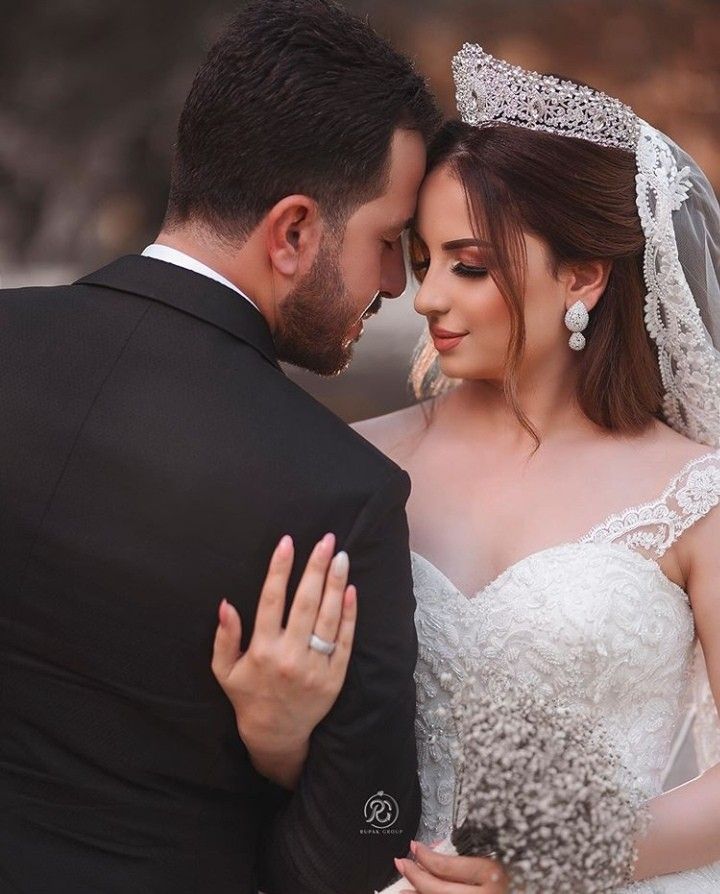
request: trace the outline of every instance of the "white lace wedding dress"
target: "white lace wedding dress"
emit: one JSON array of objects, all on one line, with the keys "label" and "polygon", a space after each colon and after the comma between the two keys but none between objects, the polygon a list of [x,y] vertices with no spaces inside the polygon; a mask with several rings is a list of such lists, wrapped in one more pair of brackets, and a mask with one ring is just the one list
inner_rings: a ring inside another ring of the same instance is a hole
[{"label": "white lace wedding dress", "polygon": [[[666,577],[656,561],[687,529],[720,502],[720,454],[720,450],[688,463],[657,500],[609,518],[578,541],[544,549],[517,562],[470,599],[458,590],[432,563],[413,553],[419,657],[416,673],[418,696],[417,733],[423,803],[419,840],[429,843],[449,836],[455,777],[451,746],[455,737],[448,705],[470,662],[479,678],[494,671],[527,681],[538,691],[593,710],[614,741],[626,768],[636,775],[643,796],[658,796],[674,739],[684,717],[696,638],[692,613],[686,593]],[[720,863],[697,870],[658,878],[631,887],[642,894],[718,894],[720,890]],[[720,759],[719,740],[714,759]]]}]

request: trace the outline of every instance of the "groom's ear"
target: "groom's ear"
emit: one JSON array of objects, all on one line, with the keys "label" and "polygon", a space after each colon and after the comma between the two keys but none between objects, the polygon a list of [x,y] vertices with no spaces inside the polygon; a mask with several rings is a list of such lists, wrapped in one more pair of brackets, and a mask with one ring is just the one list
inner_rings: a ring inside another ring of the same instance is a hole
[{"label": "groom's ear", "polygon": [[275,271],[282,276],[292,279],[305,274],[310,270],[317,254],[322,236],[322,220],[316,201],[304,195],[292,195],[282,199],[267,214],[265,220],[266,244],[269,260]]}]

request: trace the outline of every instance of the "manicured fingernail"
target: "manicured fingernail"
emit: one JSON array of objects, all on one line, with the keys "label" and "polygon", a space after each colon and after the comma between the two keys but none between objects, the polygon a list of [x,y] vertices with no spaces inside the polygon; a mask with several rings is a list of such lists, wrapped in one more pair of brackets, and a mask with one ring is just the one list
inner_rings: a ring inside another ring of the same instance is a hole
[{"label": "manicured fingernail", "polygon": [[344,551],[340,551],[335,556],[331,565],[331,569],[334,574],[338,576],[342,576],[346,575],[349,569],[349,559],[348,554]]},{"label": "manicured fingernail", "polygon": [[314,551],[317,556],[321,556],[330,555],[334,546],[334,534],[328,533],[317,543]]},{"label": "manicured fingernail", "polygon": [[291,553],[293,545],[293,541],[291,535],[284,535],[279,542],[277,549],[278,554],[280,557],[287,558]]},{"label": "manicured fingernail", "polygon": [[228,626],[229,618],[229,612],[230,608],[235,607],[224,597],[219,608],[219,617],[221,626],[225,628]]},{"label": "manicured fingernail", "polygon": [[404,876],[404,869],[403,862],[402,860],[398,858],[394,858],[394,861],[397,871]]}]

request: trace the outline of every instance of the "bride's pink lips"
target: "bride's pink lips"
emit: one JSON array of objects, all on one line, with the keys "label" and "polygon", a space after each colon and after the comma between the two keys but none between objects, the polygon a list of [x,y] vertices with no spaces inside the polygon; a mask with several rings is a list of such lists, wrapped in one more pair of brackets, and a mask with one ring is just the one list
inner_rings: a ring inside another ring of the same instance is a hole
[{"label": "bride's pink lips", "polygon": [[441,353],[451,350],[459,344],[468,333],[455,333],[435,327],[430,327],[430,333],[436,350]]}]

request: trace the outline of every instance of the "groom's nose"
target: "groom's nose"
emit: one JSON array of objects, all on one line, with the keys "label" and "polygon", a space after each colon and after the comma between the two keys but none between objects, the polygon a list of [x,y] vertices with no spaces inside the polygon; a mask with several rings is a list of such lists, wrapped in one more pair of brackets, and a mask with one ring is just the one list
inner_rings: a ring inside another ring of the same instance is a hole
[{"label": "groom's nose", "polygon": [[393,298],[399,297],[404,291],[406,286],[406,274],[404,256],[401,242],[399,238],[391,247],[387,247],[383,253],[383,258],[379,291],[384,297]]}]

